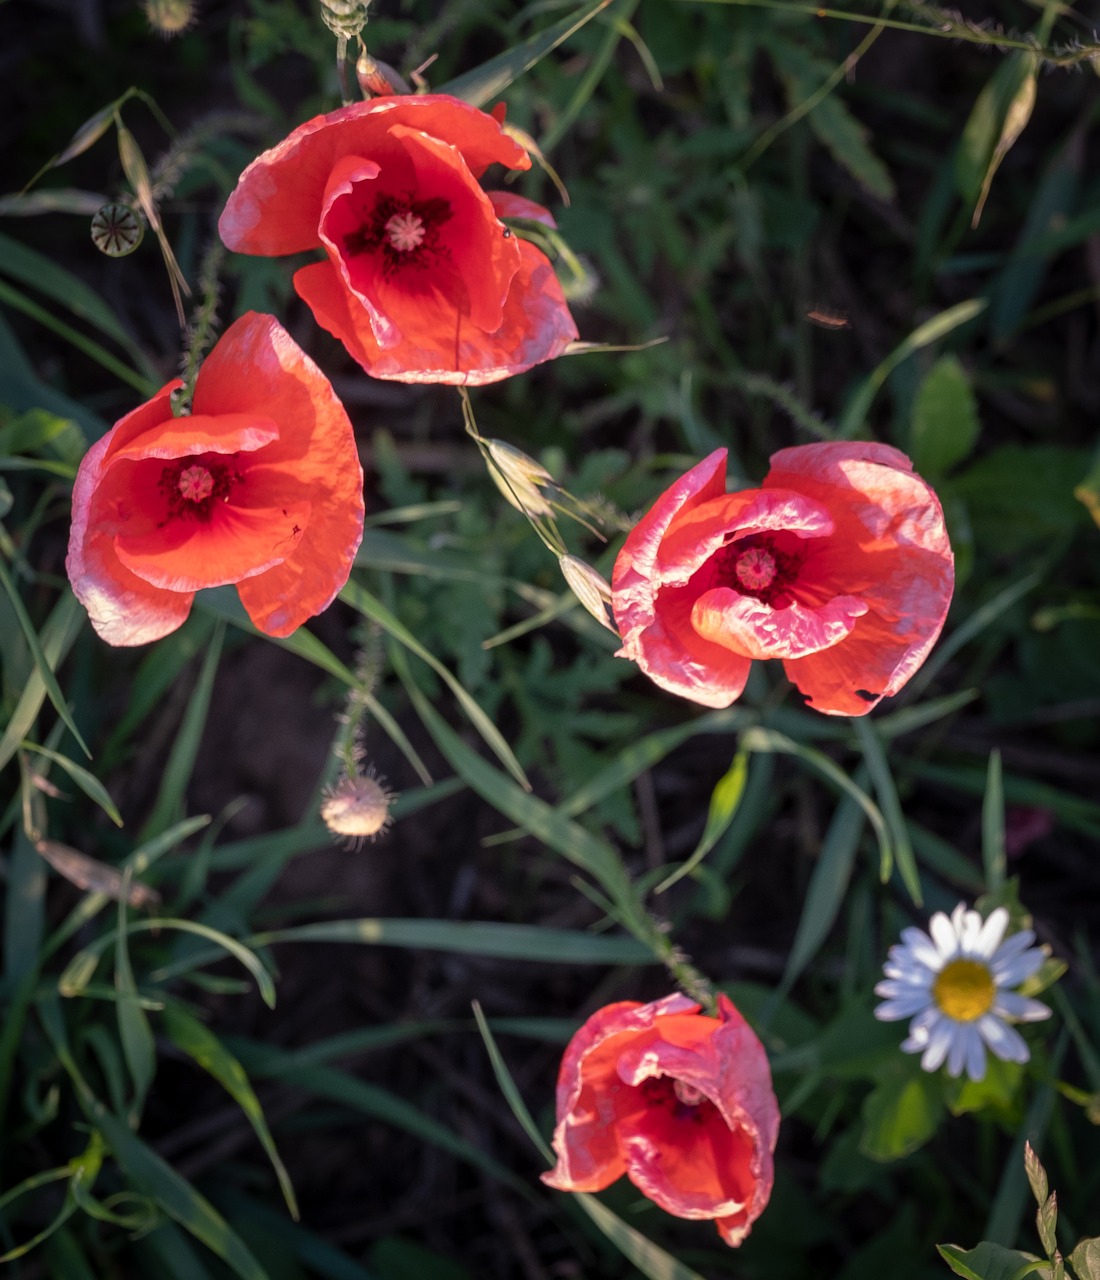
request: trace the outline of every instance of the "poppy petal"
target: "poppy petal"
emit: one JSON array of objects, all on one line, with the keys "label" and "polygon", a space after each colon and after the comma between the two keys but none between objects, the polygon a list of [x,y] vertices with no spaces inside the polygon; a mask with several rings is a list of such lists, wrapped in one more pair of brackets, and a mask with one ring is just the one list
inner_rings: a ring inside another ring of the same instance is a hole
[{"label": "poppy petal", "polygon": [[228,248],[245,253],[277,256],[305,251],[320,244],[318,232],[328,174],[341,156],[352,155],[367,157],[394,124],[406,125],[457,149],[475,180],[492,162],[524,171],[532,164],[524,149],[502,132],[499,121],[450,95],[409,95],[377,98],[322,115],[298,127],[286,139],[254,160],[244,171],[219,220],[219,234]]},{"label": "poppy petal", "polygon": [[512,218],[537,222],[556,230],[557,224],[551,212],[543,206],[514,192],[497,190],[486,192],[499,219]]},{"label": "poppy petal", "polygon": [[696,599],[692,608],[691,623],[700,635],[748,659],[797,658],[835,647],[850,634],[858,618],[867,612],[867,603],[853,596],[839,596],[818,609],[806,608],[796,601],[783,608],[774,608],[761,600],[721,586],[706,592]]}]

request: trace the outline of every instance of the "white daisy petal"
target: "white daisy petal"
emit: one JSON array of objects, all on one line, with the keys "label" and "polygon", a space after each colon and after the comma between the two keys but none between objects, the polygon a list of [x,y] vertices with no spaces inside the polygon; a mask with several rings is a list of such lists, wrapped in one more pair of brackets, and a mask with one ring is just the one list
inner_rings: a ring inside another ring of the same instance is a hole
[{"label": "white daisy petal", "polygon": [[1029,929],[1024,929],[1012,935],[1001,943],[993,959],[998,963],[1004,962],[1026,950],[1035,940],[1035,933]]},{"label": "white daisy petal", "polygon": [[1024,1022],[1041,1021],[1053,1015],[1051,1009],[1039,1001],[1011,992],[998,992],[992,1012],[997,1015]]},{"label": "white daisy petal", "polygon": [[978,1021],[977,1029],[993,1053],[999,1058],[1005,1061],[1021,1063],[1027,1062],[1030,1056],[1027,1044],[1017,1031],[999,1018],[987,1014]]},{"label": "white daisy petal", "polygon": [[984,1078],[986,1062],[985,1057],[985,1050],[982,1039],[975,1027],[969,1026],[963,1029],[966,1035],[966,1071],[971,1080],[978,1082]]},{"label": "white daisy petal", "polygon": [[929,923],[930,933],[941,959],[950,959],[959,949],[959,933],[952,920],[942,913],[935,913]]},{"label": "white daisy petal", "polygon": [[952,1045],[952,1029],[954,1024],[949,1023],[946,1019],[942,1019],[936,1026],[929,1031],[928,1043],[921,1060],[922,1069],[929,1072],[937,1070],[947,1055]]},{"label": "white daisy petal", "polygon": [[1027,951],[1003,964],[999,963],[996,957],[992,968],[995,982],[999,986],[1008,988],[1017,986],[1038,971],[1046,957],[1042,949],[1037,948]]},{"label": "white daisy petal", "polygon": [[922,931],[913,927],[909,927],[902,930],[901,936],[907,947],[909,956],[916,962],[924,965],[935,973],[942,967],[943,959],[930,937]]},{"label": "white daisy petal", "polygon": [[1009,921],[1009,913],[1004,907],[997,907],[989,916],[981,927],[975,940],[969,949],[969,954],[990,958],[996,953],[1000,944]]},{"label": "white daisy petal", "polygon": [[927,1003],[929,988],[930,984],[920,984],[904,981],[888,979],[878,983],[874,989],[875,994],[890,998],[914,995],[921,996],[921,1003]]},{"label": "white daisy petal", "polygon": [[964,954],[971,955],[976,954],[978,942],[982,927],[982,919],[978,912],[969,910],[960,911],[961,905],[952,916],[955,924],[955,916],[959,917],[956,929],[959,941],[959,951]]},{"label": "white daisy petal", "polygon": [[947,1073],[955,1079],[960,1075],[967,1060],[967,1055],[970,1028],[956,1024],[952,1029],[947,1060]]},{"label": "white daisy petal", "polygon": [[882,1021],[893,1021],[905,1019],[921,1010],[927,1004],[927,996],[923,993],[915,993],[885,1002],[877,1006],[874,1011],[875,1018]]}]

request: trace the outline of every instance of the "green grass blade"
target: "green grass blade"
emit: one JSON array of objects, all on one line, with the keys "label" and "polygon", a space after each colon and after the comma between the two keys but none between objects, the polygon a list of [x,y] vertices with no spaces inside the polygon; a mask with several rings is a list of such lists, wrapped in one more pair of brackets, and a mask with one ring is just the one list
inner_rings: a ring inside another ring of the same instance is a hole
[{"label": "green grass blade", "polygon": [[1005,838],[1005,815],[1003,782],[1000,751],[993,749],[990,754],[982,811],[982,840],[983,862],[987,892],[996,894],[1005,884],[1007,864]]},{"label": "green grass blade", "polygon": [[707,819],[703,833],[694,851],[684,863],[655,887],[654,894],[662,893],[693,871],[728,829],[737,812],[744,794],[747,780],[749,754],[743,750],[736,754],[730,767],[713,789],[710,800]]},{"label": "green grass blade", "polygon": [[122,346],[130,359],[154,389],[162,382],[155,368],[98,293],[51,258],[0,232],[0,270],[10,278],[39,291]]},{"label": "green grass blade", "polygon": [[138,1137],[95,1096],[78,1068],[69,1045],[64,1019],[56,996],[47,995],[38,1003],[39,1018],[57,1058],[72,1079],[82,1107],[88,1119],[100,1132],[131,1183],[143,1195],[153,1198],[166,1213],[214,1252],[243,1280],[269,1280],[268,1276],[244,1244],[207,1200]]},{"label": "green grass blade", "polygon": [[809,883],[795,935],[776,997],[776,1002],[782,999],[819,951],[835,922],[846,896],[866,818],[864,811],[850,795],[841,798],[828,827]]},{"label": "green grass blade", "polygon": [[[914,903],[919,906],[923,900],[919,874],[907,825],[887,758],[875,727],[866,717],[857,717],[852,722],[876,796],[890,835],[890,841],[899,874]],[[884,882],[889,874],[889,867],[884,864],[880,871]]]},{"label": "green grass blade", "polygon": [[180,820],[184,795],[198,754],[224,638],[225,626],[224,621],[217,626],[209,643],[195,688],[190,696],[182,722],[164,770],[154,807],[142,830],[141,839],[147,840],[167,830]]},{"label": "green grass blade", "polygon": [[340,598],[377,624],[396,640],[429,665],[449,687],[475,728],[508,771],[525,790],[530,790],[530,784],[521,766],[499,730],[455,676],[426,649],[383,604],[352,579],[340,592]]},{"label": "green grass blade", "polygon": [[838,424],[838,438],[852,439],[864,424],[871,404],[893,370],[915,352],[929,345],[980,314],[988,305],[988,299],[975,297],[947,309],[920,325],[894,349],[866,379],[848,402]]},{"label": "green grass blade", "polygon": [[472,1004],[473,1014],[487,1051],[499,1087],[514,1116],[535,1147],[549,1164],[555,1164],[554,1155],[525,1104],[519,1090],[500,1053],[479,1002],[475,1000]]},{"label": "green grass blade", "polygon": [[887,827],[881,811],[863,789],[855,784],[829,757],[813,748],[807,747],[775,731],[754,727],[742,733],[741,744],[744,750],[770,752],[793,755],[812,767],[841,791],[849,795],[860,807],[869,819],[878,840],[881,866],[886,869],[893,866],[893,856]]},{"label": "green grass blade", "polygon": [[649,933],[633,884],[613,847],[570,820],[545,802],[527,793],[468,748],[433,709],[411,680],[406,680],[406,687],[423,722],[448,762],[476,793],[528,833],[592,875],[608,893],[627,927],[644,939]]},{"label": "green grass blade", "polygon": [[623,1221],[590,1193],[578,1193],[576,1198],[591,1219],[614,1245],[650,1280],[704,1280],[701,1275],[677,1260],[646,1237]]},{"label": "green grass blade", "polygon": [[908,694],[914,698],[932,681],[943,667],[963,646],[976,637],[998,617],[1037,586],[1044,578],[1042,571],[1034,571],[1010,585],[980,607],[943,641],[908,686]]},{"label": "green grass blade", "polygon": [[289,1211],[296,1222],[300,1216],[291,1180],[277,1150],[258,1099],[241,1064],[206,1026],[177,1003],[170,1003],[164,1009],[163,1018],[166,1032],[173,1043],[213,1077],[230,1094],[247,1118],[271,1162]]},{"label": "green grass blade", "polygon": [[366,918],[309,924],[253,935],[247,940],[251,946],[260,947],[288,941],[323,941],[406,947],[546,963],[634,965],[657,962],[649,950],[634,939],[528,925],[491,922],[458,922],[439,920]]},{"label": "green grass blade", "polygon": [[454,78],[438,88],[436,92],[451,94],[477,107],[481,107],[498,95],[516,79],[534,66],[545,56],[571,36],[611,3],[611,0],[596,0],[542,31],[488,61],[481,66]]},{"label": "green grass blade", "polygon": [[292,1055],[265,1044],[262,1061],[252,1064],[240,1045],[242,1060],[255,1076],[277,1079],[302,1088],[315,1096],[327,1098],[353,1110],[401,1129],[425,1142],[445,1150],[484,1171],[530,1200],[533,1194],[527,1184],[493,1158],[486,1155],[445,1126],[426,1115],[422,1109],[385,1089],[359,1080],[338,1069],[314,1064],[298,1064]]},{"label": "green grass blade", "polygon": [[128,871],[123,877],[123,890],[119,897],[115,943],[115,988],[117,992],[117,1014],[120,1042],[133,1087],[133,1101],[131,1109],[131,1121],[135,1123],[142,1112],[146,1095],[155,1075],[156,1065],[155,1043],[148,1020],[138,1001],[138,995],[129,958],[128,943],[127,892],[130,876]]},{"label": "green grass blade", "polygon": [[13,988],[38,969],[45,924],[45,900],[48,876],[46,866],[20,825],[15,831],[10,859],[7,864],[7,880],[4,908],[3,958],[5,979]]},{"label": "green grass blade", "polygon": [[100,806],[116,825],[120,827],[124,825],[121,815],[103,784],[91,773],[62,754],[27,741],[23,741],[22,747],[45,757],[62,768],[79,788],[91,799]]},{"label": "green grass blade", "polygon": [[58,337],[71,345],[146,398],[152,397],[158,389],[157,383],[145,376],[136,372],[96,342],[89,338],[7,284],[0,280],[0,300],[29,316]]},{"label": "green grass blade", "polygon": [[[91,758],[91,753],[73,720],[55,676],[53,668],[19,594],[7,571],[6,567],[0,559],[0,581],[7,594],[34,661],[35,669],[31,679],[36,675],[41,681],[56,711],[87,757]],[[0,744],[0,764],[5,763],[12,753],[7,740],[14,724],[10,724]],[[25,729],[15,740],[15,746],[25,735]],[[29,681],[24,694],[30,690]]]}]

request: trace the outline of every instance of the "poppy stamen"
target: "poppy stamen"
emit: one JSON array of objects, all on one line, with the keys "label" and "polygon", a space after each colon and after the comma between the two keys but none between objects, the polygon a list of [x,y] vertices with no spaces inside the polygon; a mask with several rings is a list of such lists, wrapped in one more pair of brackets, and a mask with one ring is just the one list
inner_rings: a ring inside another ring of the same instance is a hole
[{"label": "poppy stamen", "polygon": [[198,465],[192,465],[181,472],[178,482],[179,491],[185,499],[194,502],[200,502],[210,496],[215,486],[214,478],[208,468]]},{"label": "poppy stamen", "polygon": [[763,546],[751,546],[742,552],[734,562],[734,574],[742,586],[752,592],[758,592],[770,587],[776,576],[778,569],[776,558],[772,552]]},{"label": "poppy stamen", "polygon": [[384,230],[391,246],[396,250],[403,253],[417,249],[425,239],[426,231],[423,220],[419,215],[409,210],[392,215],[385,224]]}]

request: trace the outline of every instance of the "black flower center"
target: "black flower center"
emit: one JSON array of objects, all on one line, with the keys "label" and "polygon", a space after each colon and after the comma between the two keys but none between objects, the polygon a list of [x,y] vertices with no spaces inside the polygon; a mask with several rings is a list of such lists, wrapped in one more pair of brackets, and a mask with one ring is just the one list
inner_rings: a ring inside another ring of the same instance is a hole
[{"label": "black flower center", "polygon": [[399,198],[389,195],[381,195],[362,225],[344,237],[344,249],[348,256],[375,254],[381,256],[383,275],[388,276],[399,270],[410,268],[423,269],[433,265],[438,258],[448,255],[440,237],[440,228],[454,215],[450,203],[441,197],[418,201],[411,197]]},{"label": "black flower center", "polygon": [[244,479],[221,455],[175,459],[163,468],[157,486],[167,502],[169,517],[183,517],[209,521],[214,502],[227,501],[234,486]]}]

